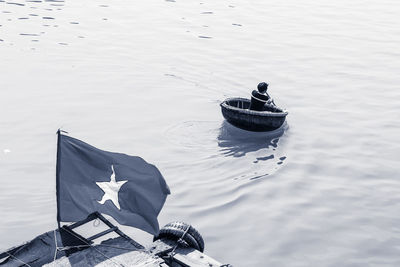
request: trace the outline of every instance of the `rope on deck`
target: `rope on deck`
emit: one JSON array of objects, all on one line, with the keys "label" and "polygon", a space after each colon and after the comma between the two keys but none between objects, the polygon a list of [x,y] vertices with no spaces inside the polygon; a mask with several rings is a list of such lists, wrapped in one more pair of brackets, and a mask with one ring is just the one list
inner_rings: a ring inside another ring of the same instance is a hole
[{"label": "rope on deck", "polygon": [[188,232],[191,226],[189,225],[188,225],[185,231],[182,235],[178,240],[176,245],[174,246],[172,250],[169,254],[169,257],[172,258],[173,258],[173,254],[174,256],[175,251],[180,244],[185,242],[184,239],[183,239]]},{"label": "rope on deck", "polygon": [[25,265],[29,267],[33,267],[32,266],[18,258],[10,253],[6,252],[9,256],[17,260],[18,261],[19,261]]},{"label": "rope on deck", "polygon": [[56,233],[54,229],[55,243],[56,248],[53,262],[54,261],[56,260],[57,252],[59,251],[66,250],[70,248],[89,247],[93,248],[95,250],[103,256],[109,260],[113,263],[118,266],[125,267],[122,263],[119,263],[114,260],[106,255],[102,252],[96,248],[97,247],[90,244],[80,237],[74,233],[70,231],[66,228],[63,228],[66,232],[82,241],[82,242],[86,243],[86,245],[72,246],[62,247],[58,247],[56,237]]}]

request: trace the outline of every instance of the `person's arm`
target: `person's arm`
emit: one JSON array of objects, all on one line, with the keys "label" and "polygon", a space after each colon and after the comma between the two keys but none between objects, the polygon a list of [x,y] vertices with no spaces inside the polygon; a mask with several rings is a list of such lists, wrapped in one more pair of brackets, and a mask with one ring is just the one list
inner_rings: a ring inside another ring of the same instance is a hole
[{"label": "person's arm", "polygon": [[271,104],[275,106],[277,105],[275,104],[273,99],[267,92],[266,94],[268,98],[267,102],[265,103],[270,105],[271,105]]}]

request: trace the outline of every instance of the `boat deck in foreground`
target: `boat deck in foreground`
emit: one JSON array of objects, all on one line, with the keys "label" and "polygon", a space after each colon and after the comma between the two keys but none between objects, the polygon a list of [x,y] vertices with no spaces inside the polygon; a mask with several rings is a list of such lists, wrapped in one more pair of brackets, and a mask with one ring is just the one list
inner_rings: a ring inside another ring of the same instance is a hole
[{"label": "boat deck in foreground", "polygon": [[[63,266],[67,267],[72,266],[148,266],[166,266],[181,267],[194,266],[202,267],[231,266],[229,265],[224,265],[214,259],[187,245],[184,234],[180,239],[163,237],[155,241],[147,247],[144,247],[130,238],[113,225],[100,214],[90,214],[88,218],[71,226],[67,226],[42,234],[31,241],[27,243],[9,250],[0,254],[0,266],[24,266],[29,267],[44,266],[48,267]],[[76,233],[73,229],[95,219],[99,219],[107,224],[110,228],[102,232],[86,238]],[[108,239],[98,244],[94,244],[93,240],[112,232],[118,233],[118,237]]]}]

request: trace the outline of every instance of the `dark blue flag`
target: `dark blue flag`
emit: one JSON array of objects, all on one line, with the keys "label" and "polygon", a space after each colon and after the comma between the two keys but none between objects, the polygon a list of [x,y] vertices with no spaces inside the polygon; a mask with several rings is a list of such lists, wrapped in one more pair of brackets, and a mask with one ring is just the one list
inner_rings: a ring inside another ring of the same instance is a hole
[{"label": "dark blue flag", "polygon": [[97,211],[111,216],[121,224],[136,227],[152,234],[157,234],[159,230],[157,217],[170,191],[163,177],[157,168],[139,157],[104,151],[96,148],[77,139],[64,135],[59,132],[58,137],[57,164],[57,195],[58,221],[73,222],[86,218],[91,213]]}]

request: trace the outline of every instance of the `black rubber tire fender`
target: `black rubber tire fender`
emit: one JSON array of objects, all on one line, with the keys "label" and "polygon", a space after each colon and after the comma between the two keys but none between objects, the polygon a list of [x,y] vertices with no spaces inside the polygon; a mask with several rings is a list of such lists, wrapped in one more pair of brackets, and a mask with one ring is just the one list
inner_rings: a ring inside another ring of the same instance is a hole
[{"label": "black rubber tire fender", "polygon": [[164,226],[166,228],[175,228],[183,230],[185,232],[188,226],[189,227],[190,227],[187,233],[188,234],[190,234],[197,242],[202,252],[204,251],[205,244],[203,239],[200,233],[192,226],[184,222],[180,222],[179,221],[175,222],[171,222]]},{"label": "black rubber tire fender", "polygon": [[169,239],[174,241],[178,241],[183,235],[188,228],[188,230],[183,239],[183,240],[188,246],[200,251],[203,252],[205,247],[203,238],[200,234],[195,228],[188,224],[183,222],[171,222],[164,226],[159,232],[158,236],[154,237],[154,241],[160,239],[164,238]]}]

